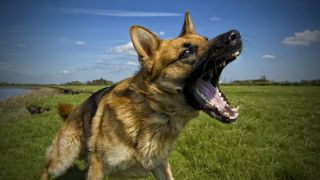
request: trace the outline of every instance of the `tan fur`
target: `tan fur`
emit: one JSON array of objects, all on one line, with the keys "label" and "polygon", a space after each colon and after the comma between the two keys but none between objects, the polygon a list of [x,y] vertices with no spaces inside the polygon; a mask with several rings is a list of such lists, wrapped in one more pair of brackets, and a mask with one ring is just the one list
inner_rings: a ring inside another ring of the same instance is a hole
[{"label": "tan fur", "polygon": [[[138,177],[147,175],[151,170],[157,179],[173,179],[168,160],[168,156],[172,149],[182,129],[190,120],[198,115],[198,111],[188,105],[181,91],[184,84],[184,80],[191,70],[193,63],[173,63],[182,51],[181,46],[185,43],[191,42],[200,48],[195,56],[200,57],[205,49],[207,41],[202,37],[195,34],[192,22],[187,12],[182,35],[176,39],[166,40],[161,40],[147,29],[137,26],[131,28],[131,37],[136,50],[139,56],[142,67],[140,71],[132,77],[121,81],[108,93],[101,98],[94,116],[90,121],[91,123],[90,135],[85,134],[81,114],[86,111],[86,105],[83,104],[73,110],[61,127],[47,152],[47,166],[41,179],[46,180],[50,175],[57,176],[66,170],[79,155],[82,150],[86,150],[89,163],[87,179],[92,180],[102,179],[106,176],[117,177],[124,177],[131,176]],[[69,106],[62,106],[60,113],[69,110]],[[197,61],[196,57],[189,61]]]}]

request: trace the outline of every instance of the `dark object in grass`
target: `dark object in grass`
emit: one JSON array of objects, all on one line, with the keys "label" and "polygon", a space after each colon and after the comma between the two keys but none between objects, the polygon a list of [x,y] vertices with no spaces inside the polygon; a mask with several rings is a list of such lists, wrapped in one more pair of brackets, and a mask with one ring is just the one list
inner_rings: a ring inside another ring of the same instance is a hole
[{"label": "dark object in grass", "polygon": [[81,92],[80,91],[76,91],[69,89],[67,89],[59,87],[51,87],[51,88],[59,90],[60,93],[69,95],[80,94]]},{"label": "dark object in grass", "polygon": [[60,91],[64,94],[69,94],[74,95],[75,94],[79,94],[80,92],[68,89],[61,89],[60,87]]},{"label": "dark object in grass", "polygon": [[44,107],[33,105],[29,105],[28,104],[27,109],[30,113],[32,115],[36,114],[40,114],[44,112],[46,112],[50,110],[48,107]]}]

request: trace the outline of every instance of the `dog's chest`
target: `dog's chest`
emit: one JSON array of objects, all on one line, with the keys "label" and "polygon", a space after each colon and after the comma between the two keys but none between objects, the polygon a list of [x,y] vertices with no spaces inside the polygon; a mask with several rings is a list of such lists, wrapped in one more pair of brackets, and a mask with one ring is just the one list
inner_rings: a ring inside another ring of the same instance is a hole
[{"label": "dog's chest", "polygon": [[165,116],[156,114],[149,119],[155,122],[159,122],[154,125],[150,125],[149,128],[141,129],[140,128],[140,132],[136,138],[137,146],[133,148],[121,143],[115,144],[109,149],[108,154],[105,158],[109,166],[113,167],[113,172],[117,174],[125,174],[129,176],[143,176],[149,171],[155,168],[168,158],[168,156],[173,147],[178,136],[181,124],[177,125],[179,127],[174,127],[168,124],[169,119]]},{"label": "dog's chest", "polygon": [[121,179],[127,177],[142,177],[147,175],[149,171],[142,167],[135,157],[136,157],[136,152],[131,148],[121,143],[120,143],[113,145],[111,149],[110,147],[107,154],[105,154],[104,161],[106,165],[107,170],[109,176],[119,178]]},{"label": "dog's chest", "polygon": [[161,163],[166,160],[174,145],[179,134],[181,125],[173,124],[170,120],[168,116],[161,114],[155,113],[151,118],[152,122],[158,122],[153,125],[150,125],[149,127],[142,130],[138,139],[137,144],[137,155],[136,157],[140,164],[146,169],[153,169]]}]

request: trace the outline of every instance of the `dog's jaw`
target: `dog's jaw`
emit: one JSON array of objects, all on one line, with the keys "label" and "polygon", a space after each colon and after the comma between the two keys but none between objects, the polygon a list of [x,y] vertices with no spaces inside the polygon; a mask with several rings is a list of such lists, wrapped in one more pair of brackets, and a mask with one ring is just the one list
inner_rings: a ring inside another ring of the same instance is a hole
[{"label": "dog's jaw", "polygon": [[227,123],[232,122],[236,120],[239,114],[239,107],[235,108],[232,108],[230,104],[218,87],[214,87],[211,83],[200,78],[195,83],[193,88],[194,96],[197,102],[202,105],[202,110],[212,117],[213,117],[223,122]]},{"label": "dog's jaw", "polygon": [[[195,67],[186,81],[186,85],[184,91],[186,98],[189,104],[193,107],[197,109],[202,110],[212,117],[220,121],[225,123],[229,123],[233,122],[238,118],[239,112],[239,107],[233,108],[229,102],[226,97],[219,88],[219,78],[221,73],[225,66],[236,59],[240,54],[242,50],[242,43],[239,32],[235,30],[233,30],[216,37],[209,41],[208,50],[203,56]],[[225,37],[231,37],[231,35],[235,35],[236,36],[231,38],[226,43]]]}]

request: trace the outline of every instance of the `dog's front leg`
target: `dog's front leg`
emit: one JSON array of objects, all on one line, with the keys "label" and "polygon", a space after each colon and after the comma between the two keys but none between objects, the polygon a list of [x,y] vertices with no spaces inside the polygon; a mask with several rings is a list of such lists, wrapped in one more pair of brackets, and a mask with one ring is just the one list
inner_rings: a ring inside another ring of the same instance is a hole
[{"label": "dog's front leg", "polygon": [[97,158],[95,153],[91,153],[89,156],[89,161],[90,163],[88,171],[87,178],[85,179],[90,180],[103,180],[104,178],[104,176],[103,167],[101,163]]},{"label": "dog's front leg", "polygon": [[155,176],[157,180],[174,180],[174,178],[173,178],[169,162],[170,161],[166,160],[162,163],[152,171],[153,175]]}]

